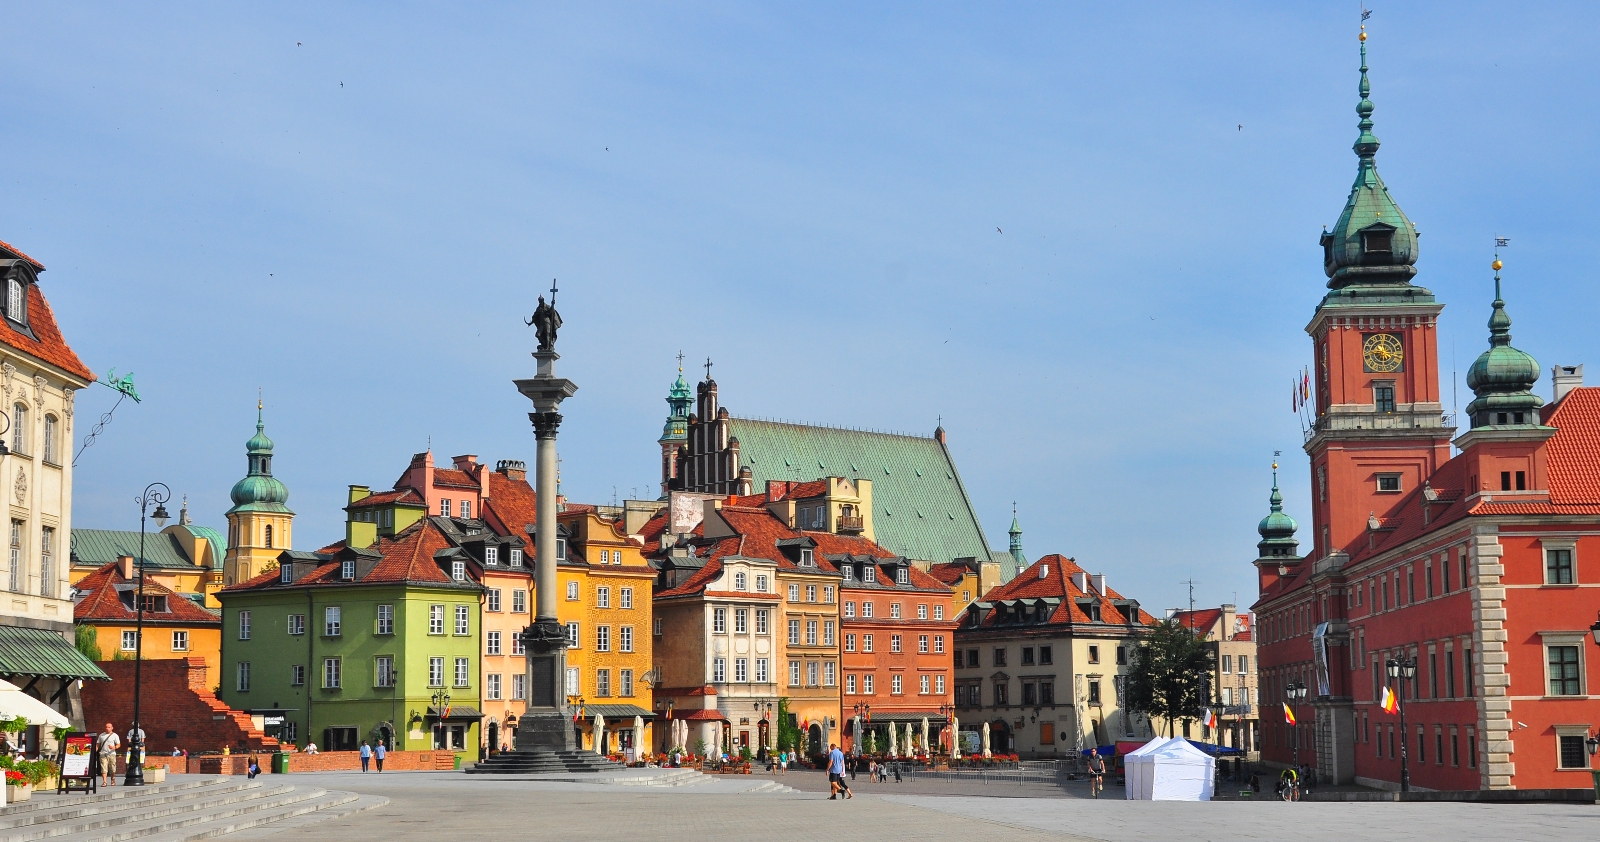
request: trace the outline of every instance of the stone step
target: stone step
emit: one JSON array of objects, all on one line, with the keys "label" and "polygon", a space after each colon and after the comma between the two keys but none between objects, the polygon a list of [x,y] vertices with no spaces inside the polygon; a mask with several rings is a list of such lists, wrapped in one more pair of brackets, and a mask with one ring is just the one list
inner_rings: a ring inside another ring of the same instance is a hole
[{"label": "stone step", "polygon": [[[28,823],[26,817],[66,810],[100,807],[115,802],[127,803],[131,799],[142,799],[168,795],[217,784],[234,782],[227,778],[195,778],[136,787],[122,787],[101,788],[95,794],[73,793],[58,795],[52,790],[35,792],[35,799],[27,802],[7,804],[0,813],[0,827],[19,826],[16,822]],[[246,782],[238,781],[241,786]]]},{"label": "stone step", "polygon": [[260,788],[261,783],[220,778],[186,782],[180,784],[121,788],[117,791],[85,796],[75,795],[50,796],[7,807],[0,815],[0,830],[19,828],[42,824],[65,822],[106,814],[141,810]]},{"label": "stone step", "polygon": [[349,816],[386,805],[390,800],[383,797],[336,791],[329,791],[317,799],[300,802],[290,807],[249,813],[242,816],[223,818],[139,837],[140,842],[193,842],[258,827],[268,826],[273,834],[278,834],[308,825]]},{"label": "stone step", "polygon": [[47,839],[98,840],[113,842],[135,839],[215,821],[288,810],[299,813],[298,806],[316,802],[328,793],[319,787],[257,786],[241,791],[205,795],[203,790],[191,801],[148,807],[109,811],[74,820],[32,826],[8,837],[8,842],[34,842]]}]

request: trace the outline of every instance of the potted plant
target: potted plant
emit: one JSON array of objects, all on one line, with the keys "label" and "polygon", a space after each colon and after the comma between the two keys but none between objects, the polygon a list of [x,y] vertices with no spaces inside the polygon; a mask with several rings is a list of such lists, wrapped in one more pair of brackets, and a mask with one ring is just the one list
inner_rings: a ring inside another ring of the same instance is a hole
[{"label": "potted plant", "polygon": [[144,779],[146,783],[160,783],[164,782],[167,771],[167,767],[162,764],[155,764],[147,763],[143,766],[144,774]]},{"label": "potted plant", "polygon": [[23,773],[14,769],[5,769],[4,772],[7,789],[6,804],[31,800],[32,787],[27,781]]}]

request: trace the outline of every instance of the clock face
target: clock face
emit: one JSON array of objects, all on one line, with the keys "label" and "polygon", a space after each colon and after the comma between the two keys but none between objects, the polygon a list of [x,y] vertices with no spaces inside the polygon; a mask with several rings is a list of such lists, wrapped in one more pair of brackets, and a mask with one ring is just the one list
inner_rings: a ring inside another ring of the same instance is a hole
[{"label": "clock face", "polygon": [[1369,372],[1394,372],[1400,370],[1403,360],[1403,348],[1400,339],[1392,334],[1383,333],[1370,335],[1365,338],[1363,347],[1364,363]]}]

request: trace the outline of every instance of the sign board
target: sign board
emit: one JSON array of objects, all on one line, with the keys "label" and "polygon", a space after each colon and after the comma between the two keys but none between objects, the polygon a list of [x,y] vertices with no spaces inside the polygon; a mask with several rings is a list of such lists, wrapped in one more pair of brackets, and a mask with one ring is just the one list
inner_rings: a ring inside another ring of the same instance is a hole
[{"label": "sign board", "polygon": [[65,753],[63,758],[61,776],[76,778],[89,777],[94,774],[92,768],[94,756],[93,747],[93,736],[71,736],[66,739]]}]

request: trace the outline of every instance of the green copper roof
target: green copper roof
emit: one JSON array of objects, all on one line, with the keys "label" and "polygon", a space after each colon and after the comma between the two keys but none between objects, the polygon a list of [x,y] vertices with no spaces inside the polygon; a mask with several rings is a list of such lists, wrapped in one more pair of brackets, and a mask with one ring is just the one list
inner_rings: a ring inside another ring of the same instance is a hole
[{"label": "green copper roof", "polygon": [[666,401],[669,405],[669,415],[664,426],[663,434],[659,441],[663,442],[674,441],[681,442],[687,440],[687,419],[693,399],[689,388],[683,377],[680,363],[678,377],[670,388]]},{"label": "green copper roof", "polygon": [[1495,260],[1495,296],[1488,325],[1490,331],[1489,348],[1474,361],[1467,375],[1467,384],[1477,397],[1465,408],[1473,427],[1489,425],[1498,419],[1493,416],[1499,413],[1524,413],[1523,424],[1536,425],[1539,421],[1535,412],[1544,402],[1531,391],[1540,374],[1539,364],[1532,356],[1511,346],[1510,319],[1501,295],[1500,260]]},{"label": "green copper roof", "polygon": [[1272,490],[1269,499],[1270,513],[1258,524],[1258,533],[1266,540],[1292,538],[1297,530],[1297,524],[1292,517],[1283,512],[1283,499],[1278,486],[1276,471],[1274,469]]},{"label": "green copper roof", "polygon": [[105,673],[59,634],[45,629],[0,625],[0,674],[11,676],[40,676],[58,678],[109,679]]},{"label": "green copper roof", "polygon": [[991,554],[980,523],[945,445],[934,438],[732,418],[729,433],[740,442],[740,466],[750,468],[759,492],[767,480],[810,480],[830,476],[872,480],[874,532],[878,545],[909,558],[940,563],[966,557],[988,559],[1006,554]]},{"label": "green copper roof", "polygon": [[[72,562],[75,566],[100,566],[113,562],[120,556],[139,557],[140,535],[139,531],[72,528],[70,538],[70,550]],[[196,563],[184,553],[182,546],[174,536],[160,532],[147,532],[144,537],[144,565],[152,569],[177,569],[194,568]],[[225,549],[219,536],[213,547],[214,556],[221,558]]]},{"label": "green copper roof", "polygon": [[1414,265],[1418,255],[1417,230],[1390,195],[1376,168],[1375,156],[1380,144],[1371,131],[1373,106],[1367,74],[1365,32],[1362,36],[1358,113],[1360,134],[1353,148],[1359,159],[1358,171],[1342,214],[1333,229],[1323,231],[1320,241],[1324,249],[1324,267],[1330,289],[1339,290],[1352,286],[1389,285],[1407,285],[1416,272]]},{"label": "green copper roof", "polygon": [[293,514],[285,505],[289,494],[283,483],[272,476],[271,465],[273,442],[265,435],[260,403],[258,401],[258,421],[255,434],[246,443],[249,474],[234,485],[230,493],[234,506],[228,513],[253,511]]}]

